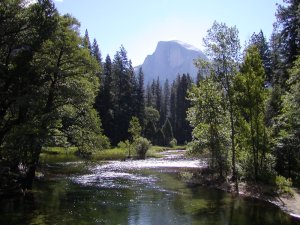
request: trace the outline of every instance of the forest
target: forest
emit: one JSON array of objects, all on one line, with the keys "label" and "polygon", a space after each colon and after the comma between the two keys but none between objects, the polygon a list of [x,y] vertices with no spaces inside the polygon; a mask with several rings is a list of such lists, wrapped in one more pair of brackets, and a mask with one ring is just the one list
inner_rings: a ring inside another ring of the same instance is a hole
[{"label": "forest", "polygon": [[81,37],[80,30],[80,22],[70,15],[60,15],[51,0],[40,0],[36,3],[28,5],[25,0],[2,0],[0,4],[0,156],[1,180],[0,189],[4,190],[18,182],[22,189],[31,189],[41,153],[45,147],[76,147],[79,155],[84,157],[127,141],[142,151],[146,152],[150,144],[164,146],[186,145],[190,153],[200,157],[204,154],[210,154],[209,166],[219,179],[229,178],[237,185],[242,179],[271,184],[278,182],[299,185],[300,181],[300,20],[299,1],[293,0],[285,0],[284,5],[278,5],[273,33],[268,42],[263,32],[254,33],[244,47],[241,46],[237,28],[228,26],[221,22],[215,22],[207,32],[203,42],[208,61],[196,59],[195,64],[199,71],[196,79],[187,74],[173,74],[178,77],[172,83],[158,79],[145,85],[142,69],[135,71],[123,45],[112,58],[108,55],[103,59],[96,39],[90,40],[88,30]]}]

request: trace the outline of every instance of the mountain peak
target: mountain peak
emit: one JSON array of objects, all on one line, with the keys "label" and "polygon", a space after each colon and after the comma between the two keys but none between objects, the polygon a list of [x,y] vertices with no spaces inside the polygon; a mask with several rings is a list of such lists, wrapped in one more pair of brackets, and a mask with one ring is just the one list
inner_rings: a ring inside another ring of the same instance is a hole
[{"label": "mountain peak", "polygon": [[171,43],[177,44],[189,50],[195,51],[199,51],[200,52],[201,50],[192,45],[179,40],[171,40],[169,41],[161,41],[157,44],[161,43],[166,44],[173,44]]},{"label": "mountain peak", "polygon": [[175,79],[178,74],[188,73],[192,77],[196,77],[197,73],[197,68],[194,66],[193,61],[198,58],[206,58],[202,51],[195,47],[191,45],[181,41],[177,40],[173,40],[169,41],[159,41],[155,50],[153,54],[146,57],[142,65],[137,67],[136,69],[142,67],[145,77],[145,83],[157,78],[159,76],[161,81],[167,79],[170,81],[176,80]]}]

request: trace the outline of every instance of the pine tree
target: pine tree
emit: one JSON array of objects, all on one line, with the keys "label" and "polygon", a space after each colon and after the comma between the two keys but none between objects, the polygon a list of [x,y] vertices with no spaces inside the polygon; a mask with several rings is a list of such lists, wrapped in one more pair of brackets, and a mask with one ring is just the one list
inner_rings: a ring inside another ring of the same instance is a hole
[{"label": "pine tree", "polygon": [[284,62],[287,68],[291,68],[296,58],[300,53],[300,25],[299,21],[300,17],[300,13],[299,8],[300,4],[299,0],[284,0],[285,5],[279,5],[276,16],[277,20],[275,27],[281,27],[279,32],[280,36],[280,44],[281,52],[284,56]]},{"label": "pine tree", "polygon": [[162,116],[162,90],[160,82],[159,77],[158,77],[155,84],[155,108],[159,111],[160,115],[160,119],[159,121],[161,126],[164,121],[161,120],[163,119]]},{"label": "pine tree", "polygon": [[255,32],[251,37],[250,41],[250,45],[256,45],[259,50],[260,56],[262,60],[262,61],[266,76],[265,75],[266,82],[264,82],[268,85],[272,84],[273,79],[272,76],[272,68],[271,53],[270,48],[268,42],[267,42],[262,30],[257,34]]},{"label": "pine tree", "polygon": [[178,76],[177,82],[178,82],[177,86],[176,95],[176,112],[175,110],[176,115],[175,117],[176,119],[174,131],[175,137],[180,145],[191,140],[191,127],[190,127],[188,122],[186,119],[187,115],[187,111],[190,106],[189,100],[187,100],[187,93],[190,87],[192,82],[190,76],[185,74],[181,75],[183,76]]},{"label": "pine tree", "polygon": [[138,117],[142,127],[144,127],[145,123],[144,124],[145,114],[145,98],[144,93],[145,95],[144,86],[144,75],[142,69],[142,68],[139,69],[138,78],[137,97],[137,103],[136,103],[138,107],[137,113],[137,117]]},{"label": "pine tree", "polygon": [[173,131],[171,124],[169,120],[170,119],[166,119],[166,120],[162,128],[162,131],[164,135],[164,144],[165,146],[169,146],[172,139],[174,138]]},{"label": "pine tree", "polygon": [[119,141],[128,139],[129,135],[128,132],[129,122],[132,117],[136,115],[135,94],[136,86],[137,86],[133,68],[131,62],[127,57],[127,52],[122,45],[115,55],[112,65],[112,81],[113,105],[113,117],[114,115],[112,142],[115,146]]},{"label": "pine tree", "polygon": [[94,38],[93,43],[91,47],[91,52],[92,56],[94,56],[99,64],[100,66],[102,63],[102,58],[100,50],[96,39],[95,40]]},{"label": "pine tree", "polygon": [[298,57],[293,68],[290,71],[290,77],[287,82],[288,87],[289,91],[286,92],[283,96],[283,102],[281,111],[279,115],[276,119],[276,129],[278,130],[278,134],[275,140],[275,150],[277,163],[276,164],[277,171],[282,175],[292,178],[299,181],[300,179],[300,148],[299,150],[300,142],[300,77],[300,57]]},{"label": "pine tree", "polygon": [[144,135],[147,139],[151,141],[152,145],[153,144],[157,143],[155,141],[156,128],[154,122],[150,121],[148,121],[145,127],[144,131]]},{"label": "pine tree", "polygon": [[83,47],[87,48],[89,51],[91,55],[92,53],[92,47],[90,41],[88,30],[86,28],[85,33],[85,34],[83,38]]},{"label": "pine tree", "polygon": [[153,98],[150,84],[148,82],[146,89],[146,106],[148,107],[152,106],[150,107],[154,106],[152,104],[152,98]]},{"label": "pine tree", "polygon": [[157,145],[162,146],[164,145],[164,141],[165,139],[164,134],[162,130],[163,129],[157,129],[154,136],[153,144]]},{"label": "pine tree", "polygon": [[289,74],[288,69],[292,68],[294,62],[296,58],[300,53],[300,25],[299,21],[300,17],[300,12],[299,10],[300,4],[299,0],[284,0],[285,5],[279,5],[277,11],[276,16],[277,20],[274,25],[274,29],[271,42],[273,59],[274,82],[279,85],[281,89],[286,90],[286,82],[289,78]]},{"label": "pine tree", "polygon": [[177,85],[175,81],[174,80],[171,87],[170,100],[170,121],[173,128],[173,132],[176,133],[175,128],[176,130],[176,125],[175,125],[177,121],[177,117],[176,119],[177,113],[176,114],[177,108],[176,102],[177,94],[176,96],[177,90],[176,92],[177,88]]},{"label": "pine tree", "polygon": [[103,130],[105,135],[112,140],[113,139],[114,131],[114,120],[113,122],[114,114],[114,104],[113,100],[115,99],[113,93],[112,87],[113,83],[112,78],[112,63],[109,55],[108,54],[103,65],[103,73],[101,86],[100,86],[98,94],[95,101],[95,107],[99,114],[102,119]]},{"label": "pine tree", "polygon": [[163,95],[162,115],[161,116],[163,121],[166,121],[167,117],[168,119],[170,115],[170,88],[168,79],[167,78],[164,84]]}]

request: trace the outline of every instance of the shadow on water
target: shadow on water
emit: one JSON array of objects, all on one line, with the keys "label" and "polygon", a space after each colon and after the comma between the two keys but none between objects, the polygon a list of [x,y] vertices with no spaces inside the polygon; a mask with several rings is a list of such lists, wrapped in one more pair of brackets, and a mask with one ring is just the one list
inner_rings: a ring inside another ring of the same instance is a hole
[{"label": "shadow on water", "polygon": [[47,224],[154,224],[224,224],[255,225],[262,224],[267,225],[276,224],[299,225],[300,221],[295,221],[277,207],[271,204],[251,198],[236,198],[222,191],[208,188],[187,185],[182,174],[196,171],[196,167],[204,164],[198,160],[186,160],[178,158],[168,159],[149,159],[145,161],[113,162],[103,164],[72,160],[65,162],[53,159],[44,161],[44,177],[36,182],[34,190],[29,194],[21,198],[5,199],[0,199],[0,224],[10,225],[14,224],[34,224],[38,225]]}]

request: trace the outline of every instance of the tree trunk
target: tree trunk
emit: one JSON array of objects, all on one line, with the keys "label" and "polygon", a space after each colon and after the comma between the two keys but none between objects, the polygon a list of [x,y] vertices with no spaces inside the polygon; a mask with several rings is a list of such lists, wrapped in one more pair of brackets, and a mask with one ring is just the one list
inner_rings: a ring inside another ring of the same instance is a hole
[{"label": "tree trunk", "polygon": [[22,183],[22,189],[25,190],[31,190],[33,186],[33,182],[35,177],[36,165],[34,164],[32,165],[30,165],[27,172],[25,177]]},{"label": "tree trunk", "polygon": [[236,194],[239,194],[238,181],[237,173],[236,168],[236,160],[235,143],[235,134],[234,121],[233,108],[231,102],[230,104],[230,114],[231,132],[231,136],[232,154],[232,181],[236,182],[235,183],[235,186]]}]

